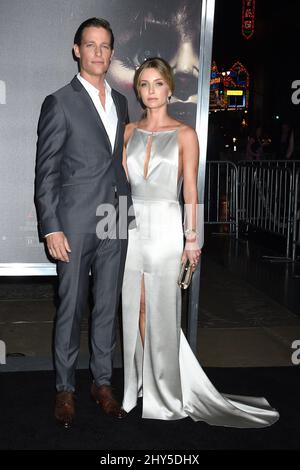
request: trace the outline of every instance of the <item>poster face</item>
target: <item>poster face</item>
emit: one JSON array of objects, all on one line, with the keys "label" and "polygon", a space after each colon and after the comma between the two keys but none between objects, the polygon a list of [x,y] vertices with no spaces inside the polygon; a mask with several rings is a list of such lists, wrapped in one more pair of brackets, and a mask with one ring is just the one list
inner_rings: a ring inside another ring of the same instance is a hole
[{"label": "poster face", "polygon": [[142,111],[133,91],[133,78],[135,70],[147,57],[158,56],[166,59],[172,67],[175,75],[175,91],[170,106],[170,113],[176,118],[194,126],[196,117],[199,64],[200,24],[202,0],[64,0],[26,0],[26,9],[23,0],[0,0],[0,172],[1,176],[0,193],[0,263],[43,263],[48,262],[43,246],[38,237],[35,207],[33,198],[37,126],[41,105],[45,97],[71,81],[77,71],[77,65],[72,56],[72,50],[74,35],[79,25],[88,18],[96,16],[105,18],[110,22],[115,36],[115,53],[107,79],[112,86],[128,97],[131,122],[140,118]]},{"label": "poster face", "polygon": [[137,67],[150,57],[161,57],[168,61],[173,70],[175,81],[175,89],[169,109],[172,116],[194,126],[196,113],[199,64],[201,1],[185,0],[160,1],[146,0],[132,0],[121,2],[117,0],[109,3],[115,15],[111,20],[114,28],[116,38],[114,59],[109,72],[109,78],[113,86],[128,96],[130,107],[130,116],[133,121],[141,117],[141,110],[132,88],[134,73]]}]

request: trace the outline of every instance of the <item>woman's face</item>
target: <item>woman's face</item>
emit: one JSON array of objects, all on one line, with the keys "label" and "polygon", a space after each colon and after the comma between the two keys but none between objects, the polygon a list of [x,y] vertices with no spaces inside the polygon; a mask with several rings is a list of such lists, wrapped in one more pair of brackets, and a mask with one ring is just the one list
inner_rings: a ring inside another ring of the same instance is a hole
[{"label": "woman's face", "polygon": [[175,88],[169,109],[172,116],[194,126],[196,116],[197,94],[199,67],[199,38],[200,2],[188,2],[174,1],[174,8],[171,12],[169,7],[165,12],[163,2],[159,7],[148,1],[142,0],[140,4],[140,11],[134,10],[129,19],[127,14],[122,27],[119,19],[119,32],[115,31],[116,42],[115,47],[115,55],[109,71],[109,81],[114,87],[125,94],[129,101],[130,117],[132,121],[140,117],[141,109],[136,99],[133,89],[133,80],[136,69],[149,57],[161,57],[169,62],[173,70],[175,83]]},{"label": "woman's face", "polygon": [[139,81],[138,87],[139,93],[141,100],[146,108],[151,109],[156,109],[161,107],[166,106],[169,96],[171,96],[171,92],[169,86],[166,81],[158,70],[154,68],[148,68],[143,71],[140,76]]}]

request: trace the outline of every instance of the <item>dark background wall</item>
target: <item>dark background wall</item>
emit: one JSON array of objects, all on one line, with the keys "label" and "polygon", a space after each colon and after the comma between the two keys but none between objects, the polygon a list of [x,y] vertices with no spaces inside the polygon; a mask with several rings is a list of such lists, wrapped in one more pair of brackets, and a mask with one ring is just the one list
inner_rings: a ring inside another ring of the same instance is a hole
[{"label": "dark background wall", "polygon": [[270,0],[256,0],[256,9],[255,32],[251,39],[245,40],[241,33],[241,22],[242,0],[216,0],[213,51],[213,58],[219,66],[228,69],[236,60],[240,60],[246,67],[250,74],[250,103],[249,116],[254,121],[272,121],[278,114],[282,120],[292,119],[295,123],[299,122],[300,106],[295,106],[291,100],[291,85],[294,80],[300,80],[299,51],[299,29],[300,3],[293,0],[288,0],[277,2]]}]

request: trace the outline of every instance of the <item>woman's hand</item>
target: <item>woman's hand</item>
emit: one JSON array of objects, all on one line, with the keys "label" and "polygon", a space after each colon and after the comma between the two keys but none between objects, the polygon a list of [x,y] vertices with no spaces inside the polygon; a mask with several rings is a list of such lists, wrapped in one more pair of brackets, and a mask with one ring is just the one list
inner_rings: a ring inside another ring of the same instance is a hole
[{"label": "woman's hand", "polygon": [[183,265],[185,263],[188,258],[192,266],[192,269],[194,272],[198,264],[200,258],[201,252],[196,238],[190,240],[186,239],[185,247],[182,255],[181,262]]}]

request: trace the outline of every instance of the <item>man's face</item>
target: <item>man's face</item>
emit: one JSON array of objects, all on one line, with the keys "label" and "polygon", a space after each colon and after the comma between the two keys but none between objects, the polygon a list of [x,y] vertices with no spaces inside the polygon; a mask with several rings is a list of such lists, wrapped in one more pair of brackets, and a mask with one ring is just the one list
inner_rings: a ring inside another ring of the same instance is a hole
[{"label": "man's face", "polygon": [[74,44],[74,51],[75,55],[80,61],[80,69],[81,75],[85,78],[89,78],[102,77],[108,70],[113,52],[111,48],[111,36],[109,31],[101,27],[90,26],[83,30],[82,35],[81,45]]}]

